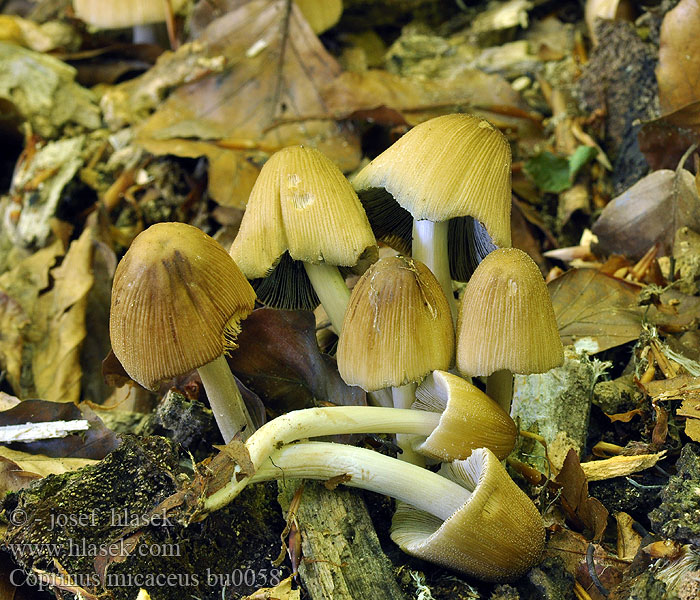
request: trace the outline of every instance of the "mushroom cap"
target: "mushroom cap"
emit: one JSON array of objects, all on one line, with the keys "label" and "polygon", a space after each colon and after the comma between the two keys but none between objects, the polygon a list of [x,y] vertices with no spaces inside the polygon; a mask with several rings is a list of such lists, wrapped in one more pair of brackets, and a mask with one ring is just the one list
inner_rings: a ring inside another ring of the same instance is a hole
[{"label": "mushroom cap", "polygon": [[542,373],[563,364],[563,348],[548,290],[538,267],[525,252],[514,248],[505,248],[492,251],[480,264],[465,287],[458,316],[456,362],[459,373],[472,376],[485,376],[502,369],[521,374]]},{"label": "mushroom cap", "polygon": [[313,148],[295,145],[277,152],[265,163],[252,190],[238,234],[231,247],[230,253],[248,279],[262,278],[268,275],[285,251],[295,260],[316,264],[323,262],[337,266],[355,266],[367,248],[376,246],[376,242],[363,208],[351,185],[332,161]]},{"label": "mushroom cap", "polygon": [[348,385],[357,385],[368,391],[401,386],[418,380],[435,369],[449,369],[454,349],[454,333],[449,306],[439,283],[427,267],[419,261],[401,256],[392,256],[380,260],[367,270],[354,287],[345,316],[338,344],[337,361],[341,376]]},{"label": "mushroom cap", "polygon": [[[111,29],[124,28],[166,21],[166,17],[164,4],[162,0],[121,0],[117,1],[101,0],[73,0],[73,8],[76,16],[87,24],[100,29]],[[173,11],[177,11],[184,5],[186,0],[171,0]]]},{"label": "mushroom cap", "polygon": [[342,0],[295,0],[295,2],[308,22],[312,29],[317,35],[329,29],[339,22],[343,9],[343,4]]},{"label": "mushroom cap", "polygon": [[485,447],[474,451],[468,459],[443,465],[440,472],[472,492],[470,499],[454,514],[444,521],[407,504],[399,504],[392,523],[391,539],[407,553],[487,581],[508,581],[516,578],[538,563],[544,547],[545,531],[541,516],[530,499],[512,480],[494,454]]},{"label": "mushroom cap", "polygon": [[159,223],[152,226],[137,236],[116,269],[112,291],[110,318],[110,335],[114,353],[132,379],[149,389],[157,389],[159,382],[190,371],[210,362],[232,347],[239,330],[239,322],[252,312],[255,300],[255,292],[224,248],[198,228],[182,223]]},{"label": "mushroom cap", "polygon": [[416,390],[416,401],[411,408],[441,413],[440,421],[431,435],[415,449],[423,454],[442,461],[451,461],[457,459],[466,459],[477,448],[485,447],[491,450],[499,460],[505,459],[513,449],[517,434],[517,429],[512,419],[499,405],[480,390],[462,378],[445,371],[437,370],[427,377]]},{"label": "mushroom cap", "polygon": [[451,114],[425,121],[412,129],[360,171],[353,179],[354,188],[362,195],[376,196],[375,189],[382,188],[417,220],[445,221],[455,217],[470,216],[481,221],[497,246],[506,247],[511,245],[510,224],[511,190],[510,184],[511,154],[509,143],[501,133],[486,120],[468,114]]}]

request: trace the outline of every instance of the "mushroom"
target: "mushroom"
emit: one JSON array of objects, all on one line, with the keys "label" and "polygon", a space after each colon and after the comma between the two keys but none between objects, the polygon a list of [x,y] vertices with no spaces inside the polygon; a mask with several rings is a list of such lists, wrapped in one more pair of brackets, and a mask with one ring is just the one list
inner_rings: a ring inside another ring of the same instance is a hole
[{"label": "mushroom", "polygon": [[439,474],[383,455],[373,451],[340,444],[307,442],[282,447],[273,454],[253,477],[253,482],[284,478],[332,479],[337,482],[391,496],[409,505],[400,503],[392,523],[391,538],[408,554],[487,581],[508,581],[517,578],[538,562],[544,547],[545,533],[541,517],[529,498],[510,478],[501,463],[487,448],[477,449],[465,460],[443,465]]},{"label": "mushroom", "polygon": [[[347,384],[360,386],[368,392],[392,387],[394,408],[410,408],[415,399],[415,384],[434,369],[448,369],[453,358],[454,336],[452,321],[448,304],[440,285],[428,268],[416,259],[394,256],[379,260],[364,273],[353,289],[338,343],[337,359],[340,375]],[[410,439],[398,435],[397,440],[403,451],[403,458],[421,464],[422,460],[413,453]]]},{"label": "mushroom", "polygon": [[486,392],[509,414],[512,397],[513,373],[528,374],[545,372],[563,363],[563,348],[548,290],[538,267],[525,252],[514,248],[493,250],[478,266],[465,288],[461,303],[457,331],[456,365],[461,374],[469,376],[488,376]]},{"label": "mushroom", "polygon": [[[89,25],[98,29],[117,29],[133,27],[134,43],[154,43],[157,36],[152,28],[154,24],[166,22],[168,18],[168,12],[176,13],[185,5],[186,0],[121,0],[117,1],[103,0],[73,0],[73,8],[76,16]],[[174,32],[168,32],[171,40],[173,46]],[[165,5],[169,2],[169,7]]]},{"label": "mushroom", "polygon": [[230,253],[245,275],[251,280],[261,302],[276,308],[313,310],[321,302],[334,328],[339,334],[350,293],[337,266],[352,267],[376,259],[376,242],[363,209],[352,187],[337,167],[320,152],[312,148],[296,146],[286,148],[272,155],[263,167],[251,193],[239,232],[231,247]]},{"label": "mushroom", "polygon": [[[411,217],[413,221],[412,256],[426,264],[438,279],[449,302],[454,321],[457,314],[451,278],[467,279],[456,264],[457,256],[466,257],[470,254],[463,245],[468,242],[480,255],[475,262],[497,246],[504,247],[511,246],[510,211],[511,204],[510,181],[511,154],[509,144],[503,135],[487,121],[473,115],[451,114],[429,120],[416,126],[361,170],[353,179],[353,184],[365,206],[377,238],[405,252],[401,239],[407,235]],[[461,248],[452,248],[453,266],[451,274],[448,246],[449,221],[457,218],[450,237],[461,242]],[[471,242],[464,238],[469,233]]]},{"label": "mushroom", "polygon": [[245,446],[250,462],[246,461],[251,472],[245,474],[238,465],[229,483],[206,500],[207,510],[214,510],[235,498],[250,481],[250,477],[263,465],[275,449],[298,440],[321,436],[358,433],[399,433],[428,438],[417,448],[422,454],[443,461],[466,459],[476,448],[487,447],[500,459],[504,459],[513,448],[516,437],[515,423],[492,400],[475,387],[458,377],[442,371],[437,371],[427,378],[417,391],[418,400],[413,406],[414,410],[379,407],[350,406],[321,407],[298,410],[282,415],[265,424],[248,439]]},{"label": "mushroom", "polygon": [[227,349],[234,349],[241,322],[254,308],[255,293],[230,256],[217,242],[196,227],[181,223],[159,223],[150,227],[136,237],[118,266],[114,278],[110,316],[110,335],[114,353],[132,379],[148,389],[155,390],[160,382],[197,368],[224,440],[228,443],[239,431],[245,439],[255,429],[224,356]]}]

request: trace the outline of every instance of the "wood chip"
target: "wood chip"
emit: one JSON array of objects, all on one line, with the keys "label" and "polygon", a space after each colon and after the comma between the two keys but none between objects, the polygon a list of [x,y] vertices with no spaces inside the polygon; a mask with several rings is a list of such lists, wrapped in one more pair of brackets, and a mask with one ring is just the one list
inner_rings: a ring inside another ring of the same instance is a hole
[{"label": "wood chip", "polygon": [[616,456],[608,459],[583,463],[581,465],[588,481],[593,481],[609,479],[617,477],[626,476],[652,467],[660,460],[664,458],[666,451],[654,454],[646,454],[631,456]]}]

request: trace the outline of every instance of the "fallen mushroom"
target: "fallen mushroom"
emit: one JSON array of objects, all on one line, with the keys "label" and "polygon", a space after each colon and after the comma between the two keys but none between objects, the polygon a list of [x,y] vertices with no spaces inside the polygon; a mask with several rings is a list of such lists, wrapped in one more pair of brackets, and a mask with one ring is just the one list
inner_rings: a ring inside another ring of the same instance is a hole
[{"label": "fallen mushroom", "polygon": [[150,227],[136,237],[118,266],[114,278],[110,316],[110,336],[114,353],[132,379],[148,389],[156,390],[160,382],[197,369],[223,437],[228,443],[238,432],[246,439],[255,429],[224,356],[227,349],[236,347],[235,340],[240,330],[240,322],[254,309],[255,293],[225,249],[198,228],[182,223],[160,223]]},{"label": "fallen mushroom", "polygon": [[[396,203],[411,214],[413,221],[412,256],[426,264],[438,279],[448,300],[455,322],[457,314],[451,278],[465,279],[464,275],[451,274],[448,240],[449,220],[469,217],[469,223],[461,223],[457,229],[461,234],[452,237],[463,238],[465,230],[471,232],[473,250],[484,246],[474,264],[495,247],[511,246],[510,211],[511,201],[510,178],[511,153],[509,144],[503,135],[486,120],[468,114],[453,114],[434,118],[415,127],[361,170],[353,179],[353,184],[366,208],[377,237],[392,245],[392,238],[384,239],[384,234],[400,227],[395,236],[404,237],[406,226],[406,215],[391,208]],[[461,247],[452,249],[464,261],[470,254],[464,246],[466,240],[461,239]]]},{"label": "fallen mushroom", "polygon": [[345,445],[319,442],[308,442],[285,446],[273,453],[253,478],[253,482],[284,478],[307,478],[333,481],[391,496],[411,506],[400,503],[392,524],[391,538],[408,554],[487,581],[508,581],[516,578],[538,563],[544,546],[545,534],[542,518],[529,498],[510,478],[499,460],[487,449],[476,449],[468,459],[443,465],[439,474],[372,451]]},{"label": "fallen mushroom", "polygon": [[[477,448],[488,447],[500,459],[504,459],[513,448],[517,434],[514,422],[489,398],[475,387],[458,377],[439,370],[426,380],[417,393],[418,399],[411,410],[394,408],[351,406],[321,407],[299,410],[284,414],[265,424],[248,439],[245,446],[253,472],[257,471],[277,448],[298,440],[322,436],[357,433],[389,433],[408,434],[426,439],[417,448],[423,455],[442,461],[465,459]],[[229,483],[205,500],[205,510],[216,510],[232,500],[249,484],[252,473],[245,475],[238,465]]]},{"label": "fallen mushroom", "polygon": [[545,372],[563,363],[563,349],[549,293],[538,267],[525,252],[514,248],[493,250],[480,264],[465,287],[461,303],[457,331],[456,365],[460,373],[467,376],[488,376],[486,393],[509,414],[512,397],[513,373],[528,374]]}]

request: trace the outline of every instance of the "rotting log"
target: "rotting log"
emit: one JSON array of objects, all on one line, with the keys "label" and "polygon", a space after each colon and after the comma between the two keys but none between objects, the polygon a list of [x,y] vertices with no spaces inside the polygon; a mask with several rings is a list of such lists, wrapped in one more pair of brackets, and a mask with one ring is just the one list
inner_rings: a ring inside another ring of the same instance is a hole
[{"label": "rotting log", "polygon": [[382,550],[364,501],[357,492],[341,488],[327,490],[322,483],[296,480],[280,481],[278,499],[286,517],[293,498],[300,485],[304,485],[301,500],[295,514],[301,536],[302,558],[298,567],[301,578],[312,600],[357,600],[371,598],[381,598],[387,600],[407,600],[397,583],[391,563]]}]

